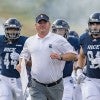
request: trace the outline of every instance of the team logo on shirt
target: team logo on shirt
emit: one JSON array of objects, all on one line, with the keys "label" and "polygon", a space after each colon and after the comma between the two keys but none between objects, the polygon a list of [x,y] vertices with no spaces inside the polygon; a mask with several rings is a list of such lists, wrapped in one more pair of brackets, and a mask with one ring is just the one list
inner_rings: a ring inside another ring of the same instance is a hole
[{"label": "team logo on shirt", "polygon": [[95,49],[99,50],[100,49],[100,45],[88,45],[87,49],[91,50]]},{"label": "team logo on shirt", "polygon": [[16,50],[16,48],[11,48],[5,47],[4,50],[4,52],[12,52]]},{"label": "team logo on shirt", "polygon": [[49,48],[52,48],[52,44],[49,44]]}]

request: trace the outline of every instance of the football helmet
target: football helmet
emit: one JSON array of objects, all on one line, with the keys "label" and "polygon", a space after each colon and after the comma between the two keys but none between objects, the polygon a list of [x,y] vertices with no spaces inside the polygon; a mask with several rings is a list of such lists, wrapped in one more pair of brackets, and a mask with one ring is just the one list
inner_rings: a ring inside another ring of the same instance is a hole
[{"label": "football helmet", "polygon": [[[100,17],[100,13],[96,13],[92,14],[89,18],[88,23],[89,34],[91,35],[95,35],[96,36],[100,34],[100,26],[98,28],[98,25],[100,25]],[[95,26],[95,24],[96,24],[96,25]]]},{"label": "football helmet", "polygon": [[[65,37],[67,36],[67,33],[69,33],[69,29],[70,29],[69,25],[65,20],[61,19],[58,19],[54,21],[52,25],[52,32],[57,34],[62,35]],[[62,33],[61,34],[61,32],[62,32]]]},{"label": "football helmet", "polygon": [[9,18],[4,24],[5,33],[5,37],[10,40],[14,40],[18,38],[19,38],[22,25],[21,24],[16,18]]},{"label": "football helmet", "polygon": [[74,37],[79,38],[79,37],[78,33],[74,31],[70,31],[68,35],[69,36],[70,36]]}]

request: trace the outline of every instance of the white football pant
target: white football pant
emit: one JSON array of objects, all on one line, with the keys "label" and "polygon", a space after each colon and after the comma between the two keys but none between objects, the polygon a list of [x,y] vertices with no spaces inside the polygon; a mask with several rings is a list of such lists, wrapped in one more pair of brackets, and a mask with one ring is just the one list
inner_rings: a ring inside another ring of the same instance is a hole
[{"label": "white football pant", "polygon": [[92,78],[88,78],[88,77],[83,81],[85,82],[81,84],[82,94],[82,100],[100,100],[100,79]]},{"label": "white football pant", "polygon": [[21,82],[19,78],[18,79],[14,78],[9,78],[2,75],[0,75],[0,100],[24,100],[24,97],[22,93],[21,86]]}]

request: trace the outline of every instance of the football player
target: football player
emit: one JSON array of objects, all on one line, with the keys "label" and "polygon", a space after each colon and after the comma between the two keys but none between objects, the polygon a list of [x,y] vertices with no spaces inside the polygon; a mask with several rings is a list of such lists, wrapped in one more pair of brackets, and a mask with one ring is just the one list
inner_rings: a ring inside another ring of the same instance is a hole
[{"label": "football player", "polygon": [[[69,31],[70,28],[68,24],[65,20],[61,19],[58,19],[54,21],[52,25],[52,32],[56,34],[58,34],[62,36],[68,40],[70,44],[74,47],[74,49],[78,52],[80,48],[79,41],[79,40],[76,36],[72,35],[72,32],[70,35],[70,29]],[[73,96],[74,86],[73,80],[71,76],[73,68],[73,63],[75,62],[71,61],[66,61],[66,62],[63,72],[64,85],[64,89],[63,98],[62,100],[73,100]],[[77,34],[76,31],[75,34]],[[74,30],[73,33],[74,35]]]},{"label": "football player", "polygon": [[19,59],[19,55],[23,47],[25,40],[26,42],[27,37],[21,36],[20,35],[21,30],[22,26],[20,22],[15,18],[9,18],[4,24],[5,35],[1,35],[0,38],[0,53],[1,63],[2,69],[1,67],[0,83],[0,88],[1,86],[0,93],[0,100],[24,100],[24,98],[22,92],[21,85],[20,76],[19,72],[15,69]]},{"label": "football player", "polygon": [[68,35],[69,36],[70,36],[74,37],[79,38],[79,37],[78,33],[74,31],[70,31]]},{"label": "football player", "polygon": [[100,13],[94,13],[89,17],[88,24],[88,31],[80,36],[80,41],[81,47],[78,61],[77,66],[78,64],[77,71],[80,75],[84,77],[85,76],[81,73],[82,71],[82,69],[86,63],[86,76],[87,76],[84,81],[84,83],[82,83],[82,100],[100,100]]}]

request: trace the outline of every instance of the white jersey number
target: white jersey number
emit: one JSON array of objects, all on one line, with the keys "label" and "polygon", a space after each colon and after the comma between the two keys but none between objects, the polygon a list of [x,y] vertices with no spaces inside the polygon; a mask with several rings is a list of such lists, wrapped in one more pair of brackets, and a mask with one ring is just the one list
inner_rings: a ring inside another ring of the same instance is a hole
[{"label": "white jersey number", "polygon": [[[12,54],[10,53],[6,53],[5,57],[4,58],[4,64],[6,67],[6,69],[9,69],[9,65],[13,65],[14,66],[14,70],[15,68],[17,63],[17,59],[13,59],[9,57],[11,56],[8,56]],[[11,60],[12,61],[9,60],[10,58]]]},{"label": "white jersey number", "polygon": [[[95,55],[95,57],[93,56],[93,52],[92,51],[89,51],[87,52],[88,58],[91,63],[90,68],[92,68],[92,69],[100,68],[100,64],[98,63],[98,61],[95,61],[96,58],[100,58],[100,51],[97,51],[96,55]],[[95,62],[94,61],[95,61]]]}]

